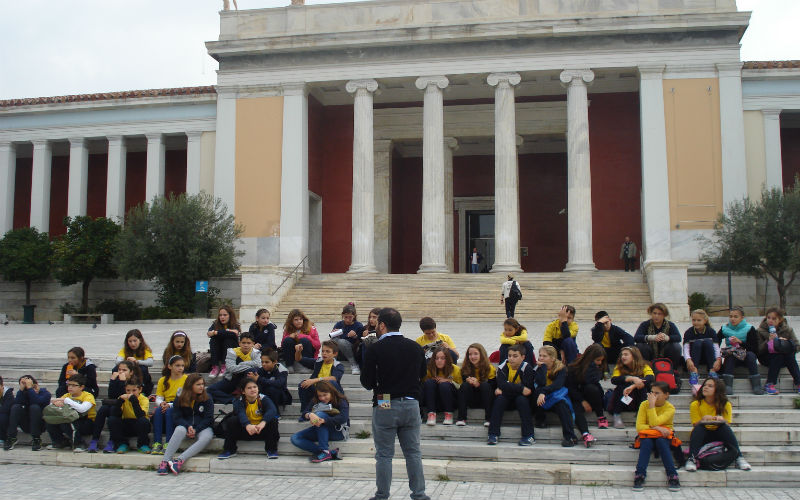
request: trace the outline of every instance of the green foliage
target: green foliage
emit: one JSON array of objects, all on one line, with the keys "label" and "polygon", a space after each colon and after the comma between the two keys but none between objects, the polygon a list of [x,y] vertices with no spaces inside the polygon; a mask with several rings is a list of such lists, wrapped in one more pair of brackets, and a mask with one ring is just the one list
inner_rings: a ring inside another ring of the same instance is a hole
[{"label": "green foliage", "polygon": [[800,409],[800,397],[798,397],[793,400],[794,404],[794,408],[796,409]]},{"label": "green foliage", "polygon": [[62,305],[59,308],[62,315],[65,314],[75,314],[79,313],[79,306],[76,304],[72,304],[68,302],[67,302]]},{"label": "green foliage", "polygon": [[174,308],[187,313],[193,311],[194,281],[232,274],[238,267],[238,258],[244,253],[236,249],[235,242],[244,229],[235,223],[233,215],[229,214],[223,202],[205,193],[195,195],[184,195],[155,198],[151,204],[144,204],[134,208],[128,213],[125,225],[118,240],[116,261],[119,272],[124,278],[145,279],[155,279],[157,287],[159,304],[168,308]]},{"label": "green foliage", "polygon": [[704,293],[700,292],[694,292],[688,296],[688,302],[690,311],[693,311],[697,309],[702,309],[708,311],[708,308],[711,304],[711,300],[709,296]]},{"label": "green foliage", "polygon": [[140,304],[133,300],[119,299],[108,299],[97,304],[94,309],[94,313],[107,314],[114,314],[114,321],[136,321],[142,319],[142,308]]},{"label": "green foliage", "polygon": [[786,291],[800,271],[800,183],[782,193],[780,189],[763,190],[761,201],[753,201],[747,198],[732,203],[725,214],[720,215],[714,231],[713,242],[706,242],[710,248],[709,252],[702,257],[711,271],[726,271],[730,268],[735,273],[750,274],[760,277],[766,275],[774,280],[780,299],[780,307],[786,309]]},{"label": "green foliage", "polygon": [[26,304],[30,304],[30,291],[32,281],[46,279],[50,273],[50,259],[52,248],[47,233],[41,233],[34,228],[19,228],[6,233],[0,242],[0,273],[6,281],[24,281],[26,286]]},{"label": "green foliage", "polygon": [[66,233],[53,242],[53,273],[62,285],[68,286],[77,283],[82,283],[81,313],[88,312],[88,295],[90,282],[96,278],[116,278],[117,274],[113,264],[113,258],[116,242],[120,229],[119,225],[110,219],[102,218],[93,219],[87,216],[79,216],[74,218],[66,217],[63,222],[67,229]]},{"label": "green foliage", "polygon": [[367,439],[371,437],[371,435],[370,431],[365,430],[361,430],[353,436],[357,439]]},{"label": "green foliage", "polygon": [[192,314],[183,311],[176,307],[149,306],[141,310],[141,319],[144,320],[171,319],[185,319],[192,318]]}]

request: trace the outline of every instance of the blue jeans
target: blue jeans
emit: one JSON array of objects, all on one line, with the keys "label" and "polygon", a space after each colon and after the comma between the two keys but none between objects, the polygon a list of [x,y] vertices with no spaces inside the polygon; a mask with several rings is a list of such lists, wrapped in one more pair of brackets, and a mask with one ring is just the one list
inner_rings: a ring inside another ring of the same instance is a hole
[{"label": "blue jeans", "polygon": [[676,469],[674,463],[670,447],[670,441],[665,438],[645,438],[640,440],[640,452],[636,467],[636,475],[646,476],[647,469],[654,446],[658,450],[668,477],[673,476],[678,474]]},{"label": "blue jeans", "polygon": [[390,495],[395,438],[398,438],[405,459],[411,498],[417,500],[430,500],[425,493],[425,481],[421,459],[420,442],[420,417],[419,402],[415,400],[391,400],[391,408],[387,409],[373,406],[372,428],[376,453],[376,499],[388,499]]},{"label": "blue jeans", "polygon": [[324,412],[319,412],[315,414],[321,418],[326,419],[327,422],[319,427],[311,426],[292,435],[290,439],[293,445],[301,449],[316,455],[326,450],[329,450],[329,441],[339,441],[344,439],[342,432],[335,429],[335,425],[328,425],[327,420],[330,417]]},{"label": "blue jeans", "polygon": [[479,271],[479,264],[471,264],[471,272],[474,273],[478,273]]},{"label": "blue jeans", "polygon": [[171,438],[174,430],[173,417],[173,407],[169,407],[165,413],[162,413],[160,408],[156,407],[155,411],[152,418],[152,422],[154,439],[154,443],[158,443],[162,442],[164,433],[166,433],[166,441],[168,442]]},{"label": "blue jeans", "polygon": [[705,363],[709,372],[712,371],[712,367],[716,360],[714,345],[714,341],[708,338],[696,340],[690,344],[690,357],[697,369],[701,363]]}]

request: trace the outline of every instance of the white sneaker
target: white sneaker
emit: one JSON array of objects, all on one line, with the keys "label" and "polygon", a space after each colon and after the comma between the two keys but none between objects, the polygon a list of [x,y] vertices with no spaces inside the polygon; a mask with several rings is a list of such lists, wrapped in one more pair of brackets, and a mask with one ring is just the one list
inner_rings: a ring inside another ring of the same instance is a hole
[{"label": "white sneaker", "polygon": [[360,375],[361,373],[359,367],[356,365],[355,364],[352,368],[352,375]]},{"label": "white sneaker", "polygon": [[744,471],[748,471],[752,469],[751,465],[742,457],[744,456],[740,456],[736,458],[735,463],[737,468]]},{"label": "white sneaker", "polygon": [[622,418],[620,414],[615,414],[613,417],[613,424],[614,428],[620,429],[624,429],[625,425]]},{"label": "white sneaker", "polygon": [[[689,458],[686,463],[684,467],[686,471],[691,472],[696,472],[697,470],[697,466],[695,461],[693,458]],[[738,458],[737,460],[737,466],[738,464]]]},{"label": "white sneaker", "polygon": [[446,412],[445,412],[444,416],[443,425],[452,425],[453,423],[453,417],[452,413]]},{"label": "white sneaker", "polygon": [[435,426],[436,424],[436,413],[432,412],[428,413],[427,421],[427,425],[430,426]]},{"label": "white sneaker", "polygon": [[458,420],[455,425],[458,426],[467,426],[466,421],[462,420]]},{"label": "white sneaker", "polygon": [[490,427],[490,423],[489,421],[485,421],[483,425],[487,428]]}]

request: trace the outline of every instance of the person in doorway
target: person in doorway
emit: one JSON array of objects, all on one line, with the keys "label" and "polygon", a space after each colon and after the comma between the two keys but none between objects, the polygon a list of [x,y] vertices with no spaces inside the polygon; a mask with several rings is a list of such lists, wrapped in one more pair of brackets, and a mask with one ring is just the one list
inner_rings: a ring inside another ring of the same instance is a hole
[{"label": "person in doorway", "polygon": [[635,243],[631,240],[629,236],[625,236],[625,239],[621,247],[620,255],[620,259],[624,261],[624,269],[626,272],[631,271],[631,272],[636,270],[635,261],[637,254],[637,248]]},{"label": "person in doorway", "polygon": [[483,257],[478,251],[476,247],[474,247],[470,255],[471,273],[479,273],[479,264],[483,261]]},{"label": "person in doorway", "polygon": [[507,281],[503,283],[501,293],[501,303],[505,305],[506,313],[506,318],[513,318],[515,313],[516,304],[521,298],[521,289],[518,283],[514,279],[514,275],[510,274],[507,277]]}]

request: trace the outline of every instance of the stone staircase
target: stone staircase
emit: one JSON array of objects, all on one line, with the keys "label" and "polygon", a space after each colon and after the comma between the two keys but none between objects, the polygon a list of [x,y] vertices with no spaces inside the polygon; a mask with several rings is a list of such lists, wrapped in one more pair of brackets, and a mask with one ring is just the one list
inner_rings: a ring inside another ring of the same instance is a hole
[{"label": "stone staircase", "polygon": [[[635,436],[634,413],[624,414],[626,429],[597,429],[590,418],[590,430],[599,441],[591,448],[562,448],[560,427],[553,415],[548,415],[548,429],[536,429],[536,445],[528,448],[517,447],[516,441],[519,437],[518,418],[514,412],[506,413],[500,443],[496,446],[487,446],[482,410],[469,410],[467,427],[422,425],[421,446],[426,477],[430,479],[521,483],[630,486],[638,451],[628,448]],[[722,472],[679,472],[683,486],[800,487],[800,410],[794,408],[795,394],[789,377],[784,373],[778,385],[782,392],[779,396],[754,396],[749,393],[749,382],[737,372],[734,396],[730,397],[734,410],[734,431],[745,455],[754,468],[750,473],[732,469]],[[187,469],[194,472],[325,476],[336,478],[374,478],[374,450],[371,435],[371,394],[360,386],[358,379],[347,371],[341,382],[351,403],[351,440],[336,443],[343,460],[318,464],[309,463],[306,453],[290,445],[289,436],[309,424],[298,423],[297,385],[308,375],[295,374],[289,375],[289,387],[296,402],[283,410],[280,426],[279,460],[266,460],[261,443],[240,442],[238,457],[224,461],[216,460],[216,454],[222,449],[222,439],[215,438],[205,452],[187,463]],[[44,464],[49,465],[154,469],[161,457],[132,452],[124,455],[76,453],[68,451],[29,451],[29,436],[21,434],[16,450],[0,453],[0,463]],[[38,368],[31,368],[27,360],[0,357],[0,374],[9,382],[28,372],[49,389],[55,388],[58,371],[44,368],[44,360],[37,360]],[[688,407],[691,400],[690,391],[685,390],[669,398],[678,410],[674,424],[678,435],[687,444],[690,431]],[[648,476],[648,486],[663,486],[666,479],[659,460],[653,458]],[[101,361],[98,376],[102,395],[106,390],[112,361]],[[396,450],[394,472],[397,479],[406,477],[400,446]],[[59,360],[52,359],[50,366],[56,366]],[[219,404],[217,410],[231,408]]]},{"label": "stone staircase", "polygon": [[[313,322],[331,322],[340,320],[342,307],[348,302],[353,301],[364,319],[367,311],[373,307],[388,306],[395,307],[407,318],[433,317],[437,320],[478,321],[492,321],[505,318],[504,306],[500,302],[500,291],[506,275],[482,273],[478,274],[444,274],[402,275],[396,274],[364,275],[336,274],[308,275],[301,278],[283,299],[273,314],[273,318],[284,318],[291,309],[298,308],[313,313]],[[592,322],[595,310],[602,308],[612,312],[615,321],[640,321],[650,303],[649,291],[639,272],[627,273],[620,271],[601,271],[593,273],[537,273],[519,274],[516,278],[523,292],[523,300],[517,304],[516,316],[527,321],[552,319],[553,314],[565,303],[577,307],[577,321]]]}]

